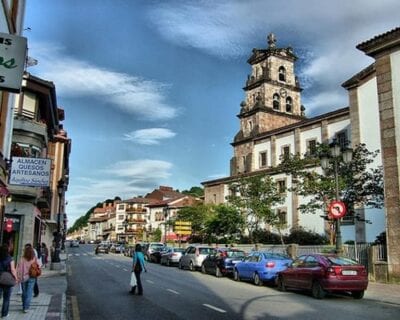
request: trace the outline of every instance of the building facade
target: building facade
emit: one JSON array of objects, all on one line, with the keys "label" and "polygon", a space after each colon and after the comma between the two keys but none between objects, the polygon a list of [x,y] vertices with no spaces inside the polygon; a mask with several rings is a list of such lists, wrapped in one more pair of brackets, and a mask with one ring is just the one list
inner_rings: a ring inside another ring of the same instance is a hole
[{"label": "building facade", "polygon": [[[217,204],[226,202],[226,197],[231,194],[230,184],[243,177],[264,174],[272,177],[285,195],[284,203],[275,208],[286,225],[285,233],[294,227],[302,227],[308,230],[322,234],[330,232],[330,224],[320,217],[325,215],[325,209],[321,208],[320,213],[314,214],[301,214],[298,209],[301,204],[306,203],[306,199],[292,192],[284,191],[293,186],[294,181],[292,177],[278,171],[277,167],[286,155],[297,154],[303,157],[308,157],[313,155],[319,143],[330,143],[334,140],[339,142],[343,147],[350,142],[355,146],[360,139],[353,139],[353,134],[351,121],[354,114],[350,108],[343,108],[311,118],[305,117],[305,109],[301,103],[301,88],[296,76],[294,65],[297,58],[294,54],[292,48],[277,48],[274,35],[268,35],[268,45],[266,49],[253,49],[252,55],[247,61],[252,67],[244,88],[245,100],[242,104],[238,116],[240,124],[240,128],[232,143],[234,155],[230,163],[230,177],[203,182],[205,190],[205,203],[213,203]],[[343,220],[342,232],[343,240],[355,240],[359,242],[373,241],[384,227],[384,216],[382,211],[368,217],[375,227],[379,226],[378,231],[370,230],[365,227],[365,219],[357,220],[350,216]],[[368,146],[378,150],[380,145],[371,141]],[[322,173],[321,167],[317,166],[311,169]],[[362,137],[363,142],[371,137]]]}]

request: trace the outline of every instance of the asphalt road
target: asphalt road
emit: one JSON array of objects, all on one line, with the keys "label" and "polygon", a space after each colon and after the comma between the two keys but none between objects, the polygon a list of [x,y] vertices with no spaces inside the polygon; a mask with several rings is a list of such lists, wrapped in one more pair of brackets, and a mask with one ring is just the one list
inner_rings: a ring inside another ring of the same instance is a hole
[{"label": "asphalt road", "polygon": [[389,304],[367,299],[355,300],[351,297],[335,295],[321,300],[313,299],[308,293],[281,292],[270,286],[257,287],[250,283],[234,281],[228,278],[220,278],[195,272],[186,271],[151,263],[147,265],[148,272],[143,274],[144,296],[133,296],[128,293],[131,265],[131,259],[122,255],[108,254],[94,255],[93,245],[82,245],[78,248],[69,248],[68,277],[68,293],[76,302],[75,313],[80,315],[73,320],[100,319],[197,319],[297,319],[332,319],[336,320],[373,319],[400,319],[400,304]]}]

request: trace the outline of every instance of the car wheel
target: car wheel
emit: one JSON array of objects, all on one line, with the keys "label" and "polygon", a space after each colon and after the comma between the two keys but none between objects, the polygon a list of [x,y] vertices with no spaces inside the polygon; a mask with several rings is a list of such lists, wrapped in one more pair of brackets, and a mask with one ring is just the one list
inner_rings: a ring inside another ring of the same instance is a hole
[{"label": "car wheel", "polygon": [[202,264],[201,268],[201,272],[204,274],[206,274],[206,269],[204,264]]},{"label": "car wheel", "polygon": [[354,299],[362,299],[364,296],[364,290],[360,290],[362,291],[352,291],[352,295]]},{"label": "car wheel", "polygon": [[215,273],[216,277],[222,277],[222,273],[218,266],[216,266]]},{"label": "car wheel", "polygon": [[253,277],[253,281],[256,286],[261,286],[263,285],[263,281],[260,278],[260,277],[258,273],[255,273]]},{"label": "car wheel", "polygon": [[286,291],[286,287],[284,283],[284,280],[282,276],[279,276],[277,280],[277,286],[279,291],[284,292]]},{"label": "car wheel", "polygon": [[323,299],[325,297],[326,293],[323,289],[321,285],[318,281],[314,281],[312,285],[312,296],[317,299]]},{"label": "car wheel", "polygon": [[238,270],[235,269],[234,271],[234,275],[233,276],[235,281],[240,281],[240,278]]},{"label": "car wheel", "polygon": [[190,271],[194,271],[194,269],[195,269],[192,261],[190,261],[189,265],[189,269]]}]

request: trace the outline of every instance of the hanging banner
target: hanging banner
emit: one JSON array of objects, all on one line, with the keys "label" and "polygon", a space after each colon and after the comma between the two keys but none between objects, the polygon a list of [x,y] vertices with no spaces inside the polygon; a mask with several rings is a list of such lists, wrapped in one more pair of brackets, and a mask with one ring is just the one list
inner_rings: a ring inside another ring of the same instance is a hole
[{"label": "hanging banner", "polygon": [[50,182],[51,159],[41,158],[15,157],[13,157],[11,167],[9,184],[25,186],[44,187],[48,187]]},{"label": "hanging banner", "polygon": [[0,89],[5,91],[16,92],[16,93],[20,92],[24,70],[25,60],[26,62],[27,44],[27,39],[23,37],[12,35],[5,33],[0,33]]}]

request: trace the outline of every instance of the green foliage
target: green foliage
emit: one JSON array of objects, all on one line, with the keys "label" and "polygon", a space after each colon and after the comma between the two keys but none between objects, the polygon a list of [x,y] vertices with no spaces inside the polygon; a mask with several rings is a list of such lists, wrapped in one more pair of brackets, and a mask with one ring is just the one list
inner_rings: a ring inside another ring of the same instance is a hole
[{"label": "green foliage", "polygon": [[258,175],[240,179],[230,185],[231,195],[227,197],[228,202],[241,213],[246,224],[246,227],[253,242],[258,242],[257,233],[261,225],[265,223],[271,226],[279,228],[281,227],[279,216],[273,207],[283,202],[283,197],[279,192],[276,184],[271,177]]},{"label": "green foliage", "polygon": [[293,228],[290,233],[286,238],[285,236],[285,242],[288,243],[295,243],[301,245],[317,245],[328,244],[329,240],[326,237],[314,232],[305,230],[305,229],[298,227],[300,228]]},{"label": "green foliage", "polygon": [[152,242],[159,242],[161,241],[162,233],[161,229],[159,228],[158,228],[152,233],[151,237],[150,237]]},{"label": "green foliage", "polygon": [[339,198],[346,204],[349,214],[352,214],[355,206],[363,205],[378,208],[383,207],[383,172],[382,167],[374,168],[369,168],[369,164],[373,162],[375,157],[378,155],[378,151],[372,152],[368,151],[365,144],[360,144],[353,149],[353,158],[351,162],[346,164],[341,158],[337,158],[329,162],[329,167],[320,174],[315,168],[320,166],[320,157],[327,153],[330,145],[324,144],[320,144],[317,150],[317,154],[315,158],[303,158],[298,155],[293,155],[282,160],[279,169],[293,176],[294,182],[293,187],[289,190],[307,198],[308,202],[299,206],[299,210],[303,213],[315,213],[322,208],[326,209],[329,203],[336,198],[335,163],[336,162],[338,173]]},{"label": "green foliage", "polygon": [[200,187],[194,186],[195,187],[191,187],[190,190],[185,190],[181,192],[182,194],[189,195],[195,197],[203,197],[204,195],[204,189]]}]

